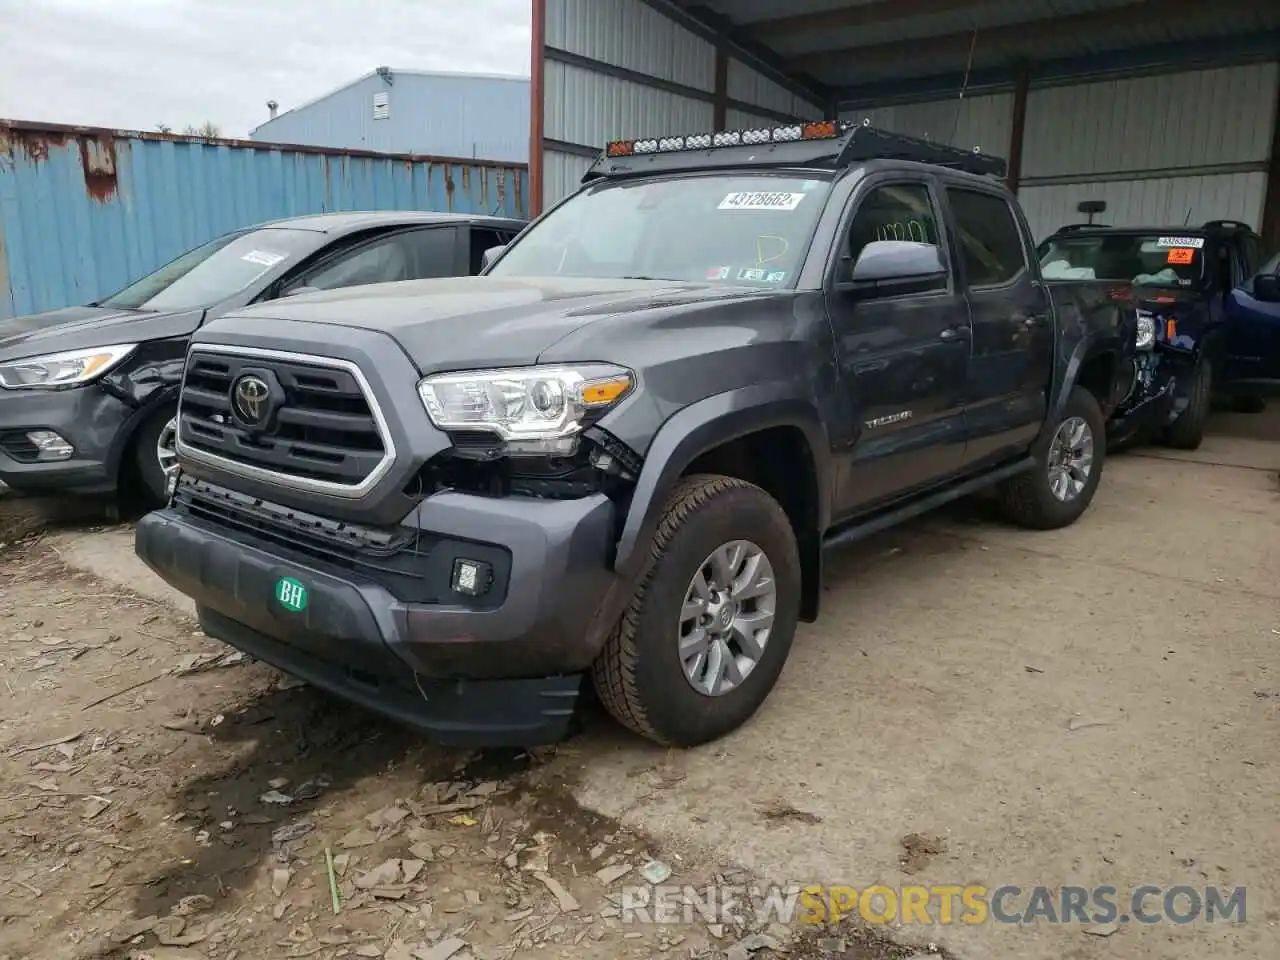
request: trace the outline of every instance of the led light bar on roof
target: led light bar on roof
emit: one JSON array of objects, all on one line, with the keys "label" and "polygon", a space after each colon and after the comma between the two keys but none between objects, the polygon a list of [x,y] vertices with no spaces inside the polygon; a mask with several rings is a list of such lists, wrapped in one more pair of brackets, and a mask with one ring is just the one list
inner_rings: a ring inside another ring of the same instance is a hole
[{"label": "led light bar on roof", "polygon": [[804,140],[835,139],[852,128],[847,122],[820,121],[785,125],[768,128],[757,128],[657,138],[611,141],[606,146],[606,155],[610,157],[709,149],[720,147],[792,142]]}]

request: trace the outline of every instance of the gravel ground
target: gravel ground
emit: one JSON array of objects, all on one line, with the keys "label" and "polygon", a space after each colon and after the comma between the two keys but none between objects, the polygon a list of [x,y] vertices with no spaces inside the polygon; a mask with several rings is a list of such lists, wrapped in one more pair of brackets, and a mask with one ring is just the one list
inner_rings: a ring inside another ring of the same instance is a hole
[{"label": "gravel ground", "polygon": [[[1280,957],[1280,766],[1274,760],[1280,725],[1280,590],[1273,579],[1280,550],[1280,419],[1220,418],[1217,435],[1191,456],[1151,450],[1112,459],[1092,512],[1073,529],[1040,536],[1006,528],[972,503],[874,539],[832,564],[823,622],[802,630],[780,687],[755,722],[724,742],[684,753],[655,749],[589,713],[584,734],[553,750],[466,755],[439,749],[236,656],[198,633],[187,606],[134,561],[128,527],[27,536],[42,525],[30,511],[0,515],[0,652],[7,693],[0,716],[0,960],[335,958],[679,957],[1018,960]],[[619,892],[653,859],[669,866],[677,883],[927,883],[1246,885],[1248,923],[1089,930],[1070,925],[849,928],[793,932],[776,926],[626,925],[618,919]],[[325,850],[334,857],[340,912],[334,915]]]}]

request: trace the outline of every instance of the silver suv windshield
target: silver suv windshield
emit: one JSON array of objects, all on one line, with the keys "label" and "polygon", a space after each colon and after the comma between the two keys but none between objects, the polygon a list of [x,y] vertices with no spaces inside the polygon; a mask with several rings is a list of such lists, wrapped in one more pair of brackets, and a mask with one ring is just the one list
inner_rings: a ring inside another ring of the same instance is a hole
[{"label": "silver suv windshield", "polygon": [[99,303],[103,307],[152,311],[183,310],[210,306],[245,289],[269,273],[276,274],[315,249],[325,237],[321,233],[283,228],[269,228],[225,235],[193,249]]},{"label": "silver suv windshield", "polygon": [[715,282],[773,288],[793,286],[832,183],[826,178],[762,173],[702,175],[627,182],[603,182],[582,191],[551,212],[507,250],[489,272],[493,277],[556,276],[608,279],[631,278]]}]

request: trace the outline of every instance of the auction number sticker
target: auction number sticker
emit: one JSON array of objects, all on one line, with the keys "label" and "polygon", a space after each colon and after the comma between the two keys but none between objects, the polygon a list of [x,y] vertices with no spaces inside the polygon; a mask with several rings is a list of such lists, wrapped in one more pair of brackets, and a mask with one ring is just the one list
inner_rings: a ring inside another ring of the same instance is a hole
[{"label": "auction number sticker", "polygon": [[1159,238],[1157,242],[1157,247],[1163,247],[1203,249],[1205,241],[1203,237],[1187,237],[1165,236]]},{"label": "auction number sticker", "polygon": [[804,193],[778,192],[739,192],[728,194],[719,205],[718,210],[794,210],[805,197]]},{"label": "auction number sticker", "polygon": [[241,260],[266,267],[271,267],[285,259],[285,255],[272,252],[255,250],[251,250],[240,258]]}]

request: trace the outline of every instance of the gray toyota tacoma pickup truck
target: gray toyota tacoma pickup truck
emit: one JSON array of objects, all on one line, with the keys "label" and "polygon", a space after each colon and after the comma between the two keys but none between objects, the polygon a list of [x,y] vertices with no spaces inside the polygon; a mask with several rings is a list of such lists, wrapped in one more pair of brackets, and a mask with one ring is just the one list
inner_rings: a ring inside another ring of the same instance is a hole
[{"label": "gray toyota tacoma pickup truck", "polygon": [[652,740],[684,746],[713,740],[744,723],[765,700],[784,666],[798,621],[818,618],[824,552],[965,494],[994,485],[1011,521],[1034,528],[1062,528],[1084,513],[1101,479],[1108,417],[1137,415],[1150,400],[1138,371],[1136,311],[1104,283],[1043,282],[1023,215],[1001,181],[1003,161],[862,127],[830,122],[610,144],[576,192],[489,256],[484,276],[385,284],[277,301],[212,320],[193,337],[180,396],[177,474],[170,504],[139,522],[135,549],[150,567],[197,602],[204,631],[301,678],[457,745],[528,744],[563,738],[589,682],[618,721]]}]

